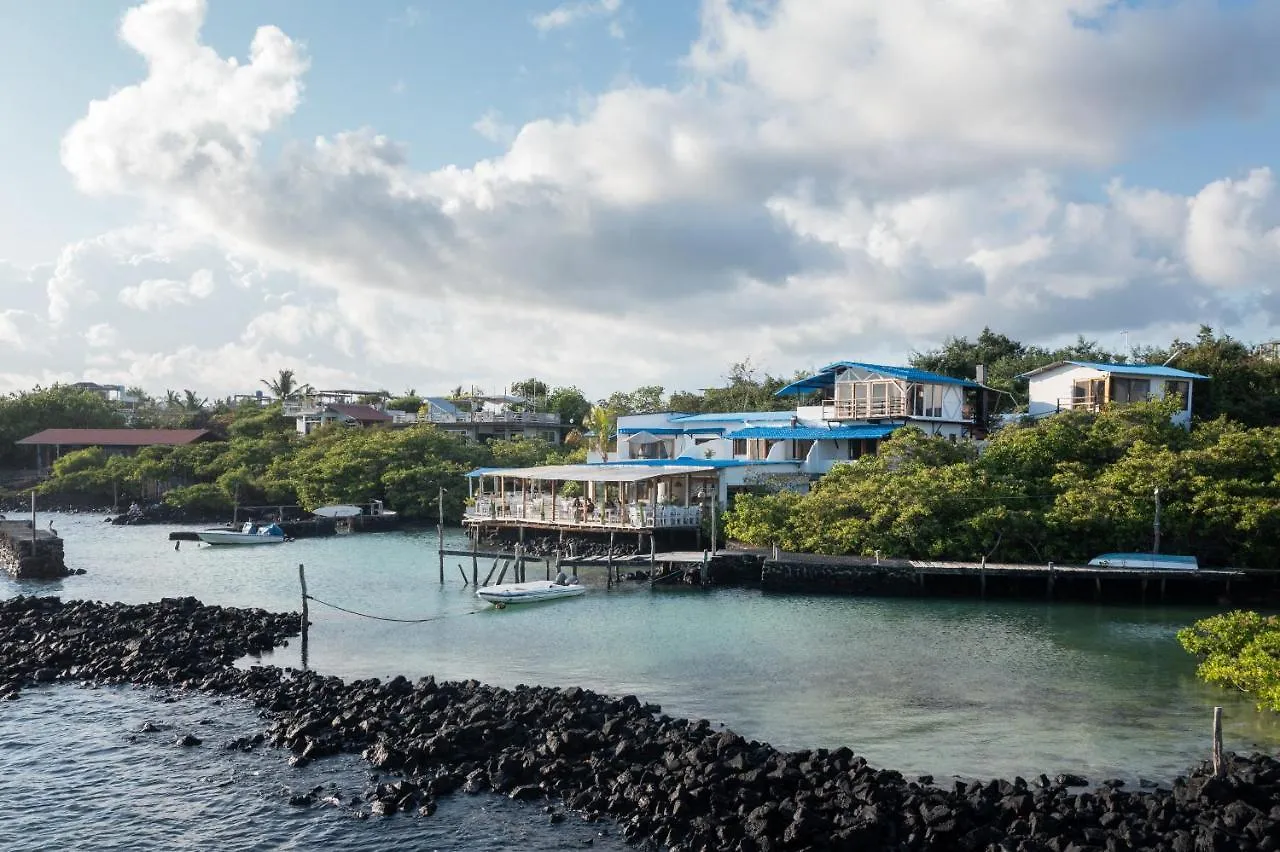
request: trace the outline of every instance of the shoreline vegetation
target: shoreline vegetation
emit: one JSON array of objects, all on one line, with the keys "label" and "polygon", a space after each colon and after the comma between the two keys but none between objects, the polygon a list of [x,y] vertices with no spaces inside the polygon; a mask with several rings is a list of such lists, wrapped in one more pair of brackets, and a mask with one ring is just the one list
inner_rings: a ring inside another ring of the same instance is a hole
[{"label": "shoreline vegetation", "polygon": [[[880,848],[939,850],[1235,849],[1274,850],[1280,821],[1280,762],[1266,755],[1228,756],[1220,776],[1203,764],[1169,785],[1129,791],[1116,779],[1091,787],[1086,779],[1067,774],[1008,780],[938,782],[871,766],[847,748],[783,752],[699,720],[674,719],[631,696],[616,698],[573,687],[492,688],[473,681],[342,679],[261,664],[237,669],[235,660],[280,646],[299,633],[299,615],[203,605],[192,597],[131,605],[20,596],[0,603],[0,698],[17,699],[23,690],[54,683],[131,684],[247,699],[262,709],[267,728],[223,745],[247,750],[268,744],[288,751],[293,766],[341,752],[361,754],[381,775],[355,814],[431,816],[439,797],[458,793],[493,794],[545,805],[553,823],[575,818],[613,821],[630,843],[684,850],[741,850]],[[289,799],[297,808],[322,804],[305,790]],[[190,733],[178,741],[189,748],[204,745]]]}]

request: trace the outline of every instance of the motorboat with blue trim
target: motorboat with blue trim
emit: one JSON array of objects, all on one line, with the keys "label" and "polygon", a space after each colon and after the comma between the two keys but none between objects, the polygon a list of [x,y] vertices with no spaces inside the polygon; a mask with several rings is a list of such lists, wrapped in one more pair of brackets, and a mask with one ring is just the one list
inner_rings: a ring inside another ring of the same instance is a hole
[{"label": "motorboat with blue trim", "polygon": [[1152,553],[1106,553],[1093,558],[1088,564],[1092,567],[1164,571],[1173,570],[1195,571],[1199,569],[1197,557],[1192,556]]},{"label": "motorboat with blue trim", "polygon": [[215,529],[199,531],[196,535],[202,542],[212,545],[262,545],[283,543],[286,539],[284,531],[277,523],[271,523],[261,526],[252,522],[246,522],[240,530],[226,529]]}]

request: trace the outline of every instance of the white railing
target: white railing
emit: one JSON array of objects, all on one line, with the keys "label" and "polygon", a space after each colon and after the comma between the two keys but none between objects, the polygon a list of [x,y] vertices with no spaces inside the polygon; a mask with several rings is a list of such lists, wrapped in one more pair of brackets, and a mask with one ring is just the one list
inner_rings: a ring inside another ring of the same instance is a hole
[{"label": "white railing", "polygon": [[892,397],[887,399],[823,400],[823,420],[854,420],[901,417],[906,415],[905,400],[901,397]]},{"label": "white railing", "polygon": [[526,500],[517,495],[483,497],[467,508],[464,518],[475,521],[502,519],[526,520],[568,526],[615,526],[629,528],[678,528],[699,526],[702,510],[696,506],[679,506],[661,505],[654,507],[637,503],[619,507],[616,503],[595,507],[589,511],[585,502],[575,505],[571,499],[555,498],[554,505],[551,497],[531,497]]},{"label": "white railing", "polygon": [[559,414],[551,412],[462,412],[456,415],[434,412],[429,415],[430,422],[447,423],[500,423],[557,425],[561,422]]},{"label": "white railing", "polygon": [[1095,411],[1101,408],[1104,403],[1102,398],[1091,395],[1081,397],[1058,398],[1057,402],[1057,407],[1059,411],[1063,410],[1082,409],[1088,411]]}]

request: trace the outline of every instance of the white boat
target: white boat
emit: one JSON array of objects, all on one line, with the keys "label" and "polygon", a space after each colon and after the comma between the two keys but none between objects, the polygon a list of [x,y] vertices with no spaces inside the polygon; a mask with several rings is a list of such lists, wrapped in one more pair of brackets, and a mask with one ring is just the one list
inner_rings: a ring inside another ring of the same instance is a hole
[{"label": "white boat", "polygon": [[1093,558],[1088,564],[1097,567],[1149,570],[1198,570],[1198,562],[1195,556],[1172,555],[1152,553],[1106,553]]},{"label": "white boat", "polygon": [[262,545],[283,543],[285,539],[284,531],[279,525],[272,523],[260,528],[251,522],[246,522],[240,531],[221,529],[199,531],[197,535],[201,541],[213,545]]},{"label": "white boat", "polygon": [[512,604],[551,600],[582,595],[586,592],[586,587],[578,583],[563,585],[544,580],[502,584],[484,587],[477,590],[477,597],[488,602],[498,604]]}]

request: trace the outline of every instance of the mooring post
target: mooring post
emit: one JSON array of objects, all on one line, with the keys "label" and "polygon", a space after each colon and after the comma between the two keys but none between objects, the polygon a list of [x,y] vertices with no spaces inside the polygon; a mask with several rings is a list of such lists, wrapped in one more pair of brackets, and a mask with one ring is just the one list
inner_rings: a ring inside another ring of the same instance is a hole
[{"label": "mooring post", "polygon": [[524,552],[523,542],[524,542],[525,529],[522,524],[518,529],[518,541],[516,567],[516,582],[526,582],[526,564],[523,556]]},{"label": "mooring post", "polygon": [[649,536],[650,551],[649,556],[650,575],[652,578],[656,563],[656,546],[654,534],[651,532]]},{"label": "mooring post", "polygon": [[986,575],[985,571],[986,567],[986,557],[985,555],[981,557],[980,568],[980,593],[981,597],[985,598],[986,590]]},{"label": "mooring post", "polygon": [[304,671],[308,668],[309,608],[304,563],[299,563],[298,569],[301,591],[301,665]]},{"label": "mooring post", "polygon": [[458,569],[463,581],[464,587],[468,585],[468,582],[466,574],[461,563],[458,563]]},{"label": "mooring post", "polygon": [[438,540],[439,581],[442,586],[444,582],[444,514],[443,501],[445,490],[441,485],[438,490],[438,526],[437,524]]},{"label": "mooring post", "polygon": [[490,581],[498,568],[499,558],[495,557],[490,570],[487,574],[484,583],[486,587],[490,585]]},{"label": "mooring post", "polygon": [[613,583],[613,576],[614,568],[613,553],[615,541],[615,534],[612,529],[609,534],[609,543],[606,561],[607,575],[607,588],[611,588]]},{"label": "mooring post", "polygon": [[1054,588],[1054,564],[1051,560],[1048,564],[1047,595],[1048,598],[1052,599]]},{"label": "mooring post", "polygon": [[479,529],[478,525],[473,525],[471,540],[472,546],[472,586],[478,586],[478,558],[477,553]]},{"label": "mooring post", "polygon": [[1214,777],[1220,777],[1223,773],[1223,761],[1222,720],[1222,707],[1215,706],[1213,712],[1212,745],[1212,760]]},{"label": "mooring post", "polygon": [[36,503],[36,493],[33,488],[30,495],[31,499],[31,555],[34,559],[36,555],[37,524]]}]

